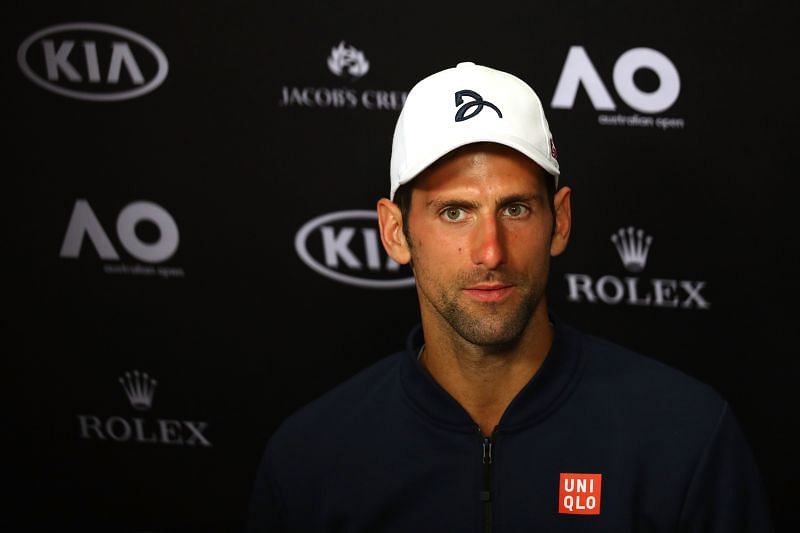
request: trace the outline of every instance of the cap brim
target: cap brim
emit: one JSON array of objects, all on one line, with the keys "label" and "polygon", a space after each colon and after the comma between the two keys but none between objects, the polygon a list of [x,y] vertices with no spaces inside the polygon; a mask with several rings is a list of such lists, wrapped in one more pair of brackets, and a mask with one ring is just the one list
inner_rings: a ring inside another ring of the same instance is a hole
[{"label": "cap brim", "polygon": [[456,140],[451,139],[447,144],[433,149],[422,159],[405,170],[404,176],[399,179],[396,187],[392,194],[392,201],[397,189],[401,186],[411,181],[434,163],[454,150],[470,144],[482,142],[490,142],[500,144],[516,150],[532,160],[555,179],[555,185],[557,189],[560,170],[549,159],[546,155],[532,147],[510,135],[500,136],[494,135],[492,136],[466,136]]}]

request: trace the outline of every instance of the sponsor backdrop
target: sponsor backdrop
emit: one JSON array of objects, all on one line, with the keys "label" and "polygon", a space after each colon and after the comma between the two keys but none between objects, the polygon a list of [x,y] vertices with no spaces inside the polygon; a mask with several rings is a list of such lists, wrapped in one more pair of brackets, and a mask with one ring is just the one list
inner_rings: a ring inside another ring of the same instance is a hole
[{"label": "sponsor backdrop", "polygon": [[2,340],[12,493],[4,531],[68,530],[136,532],[239,531],[253,475],[266,439],[286,415],[369,364],[403,346],[405,334],[418,320],[411,272],[387,259],[377,235],[374,203],[387,192],[391,133],[407,92],[418,78],[466,60],[514,72],[535,87],[547,108],[563,171],[562,183],[574,190],[574,231],[568,251],[553,262],[549,296],[554,311],[566,321],[654,357],[709,383],[730,400],[763,471],[778,528],[786,531],[798,497],[795,443],[785,432],[797,423],[797,239],[790,225],[790,132],[797,130],[796,69],[791,60],[798,9],[746,0],[695,4],[615,1],[597,3],[464,3],[412,11],[406,3],[282,6],[268,4],[48,2],[14,6],[4,33],[7,147],[3,220],[4,280]]}]

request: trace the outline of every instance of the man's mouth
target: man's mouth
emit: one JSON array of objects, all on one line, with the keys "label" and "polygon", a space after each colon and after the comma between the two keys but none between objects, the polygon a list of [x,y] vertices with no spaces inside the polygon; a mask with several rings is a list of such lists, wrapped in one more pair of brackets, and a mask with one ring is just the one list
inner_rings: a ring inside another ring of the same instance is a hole
[{"label": "man's mouth", "polygon": [[513,285],[498,283],[480,283],[468,287],[462,290],[466,295],[475,300],[481,302],[498,302],[508,297],[513,292]]}]

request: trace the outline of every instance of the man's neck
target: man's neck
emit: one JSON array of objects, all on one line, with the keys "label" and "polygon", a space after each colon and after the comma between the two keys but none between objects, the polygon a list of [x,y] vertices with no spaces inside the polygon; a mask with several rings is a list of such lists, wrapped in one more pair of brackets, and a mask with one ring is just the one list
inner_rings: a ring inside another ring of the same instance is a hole
[{"label": "man's neck", "polygon": [[469,343],[458,335],[437,334],[437,327],[425,332],[426,344],[420,358],[421,364],[442,387],[462,405],[486,436],[490,435],[510,403],[517,394],[530,380],[538,370],[550,349],[553,339],[552,326],[547,315],[546,306],[541,306],[541,312],[536,313],[518,342],[503,349],[482,347]]}]

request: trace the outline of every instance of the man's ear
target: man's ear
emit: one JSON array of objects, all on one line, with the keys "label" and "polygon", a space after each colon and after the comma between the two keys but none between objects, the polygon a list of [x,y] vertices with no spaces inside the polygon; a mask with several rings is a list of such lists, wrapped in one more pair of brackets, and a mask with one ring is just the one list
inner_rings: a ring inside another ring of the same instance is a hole
[{"label": "man's ear", "polygon": [[563,187],[556,192],[554,199],[555,215],[555,228],[551,242],[550,249],[551,256],[556,256],[562,253],[566,248],[569,239],[571,228],[571,191],[569,187]]},{"label": "man's ear", "polygon": [[398,205],[385,198],[381,198],[377,204],[377,210],[380,233],[382,243],[388,255],[395,261],[400,264],[405,264],[409,263],[411,258],[410,249],[405,237],[403,230],[403,225],[402,214]]}]

